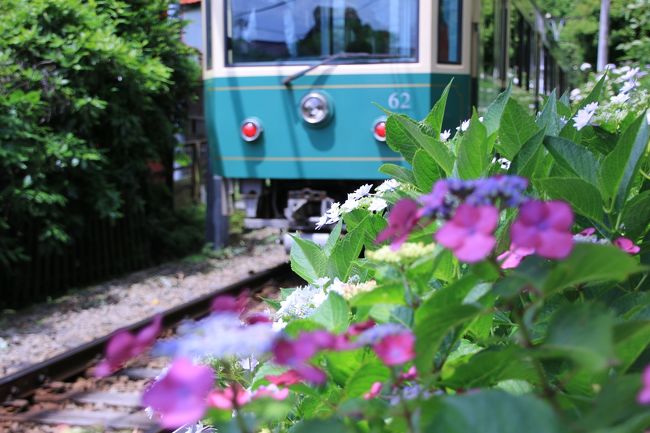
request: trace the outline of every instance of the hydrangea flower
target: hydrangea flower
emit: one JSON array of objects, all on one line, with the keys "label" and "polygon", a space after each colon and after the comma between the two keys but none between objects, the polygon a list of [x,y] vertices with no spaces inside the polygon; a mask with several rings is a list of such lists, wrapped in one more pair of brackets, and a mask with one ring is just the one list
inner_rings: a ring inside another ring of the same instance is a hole
[{"label": "hydrangea flower", "polygon": [[409,331],[407,330],[400,333],[386,336],[372,346],[373,350],[386,366],[391,366],[400,365],[410,361],[415,358],[415,336]]},{"label": "hydrangea flower", "polygon": [[574,118],[573,117],[574,123],[574,127],[579,131],[585,127],[585,126],[589,125],[598,107],[598,102],[592,102],[594,103],[587,104],[584,108],[580,109]]},{"label": "hydrangea flower", "polygon": [[630,254],[636,254],[640,251],[640,247],[634,244],[632,240],[624,237],[619,237],[613,241],[613,244],[621,250]]},{"label": "hydrangea flower", "polygon": [[271,350],[273,342],[277,337],[277,333],[273,329],[272,324],[264,322],[251,325],[244,325],[236,314],[229,313],[221,313],[212,315],[198,322],[185,323],[177,328],[177,337],[160,342],[155,346],[154,351],[158,356],[183,357],[202,359],[208,357],[222,358],[231,357],[245,358],[250,357],[258,358]]},{"label": "hydrangea flower", "polygon": [[590,63],[585,62],[580,65],[580,70],[584,72],[590,70],[592,66]]},{"label": "hydrangea flower", "polygon": [[419,220],[418,213],[418,206],[415,201],[408,199],[402,199],[395,204],[388,217],[388,227],[377,236],[376,242],[382,242],[388,239],[392,239],[391,246],[394,249],[398,249],[401,244],[405,242],[408,236]]},{"label": "hydrangea flower", "polygon": [[173,363],[165,376],[145,391],[142,400],[143,405],[150,407],[160,416],[160,424],[166,428],[177,428],[187,424],[197,422],[203,415],[207,407],[207,398],[214,383],[214,376],[211,368],[192,364],[187,358],[178,358]]},{"label": "hydrangea flower", "polygon": [[125,330],[121,330],[114,334],[109,341],[106,347],[105,359],[97,365],[94,371],[95,376],[100,377],[104,377],[109,375],[120,368],[129,360],[142,354],[153,344],[160,333],[162,325],[162,315],[157,315],[154,319],[151,324],[143,328],[137,334],[133,334]]},{"label": "hydrangea flower", "polygon": [[379,212],[385,209],[388,205],[388,203],[383,199],[378,197],[374,197],[371,201],[368,210],[372,212]]},{"label": "hydrangea flower", "polygon": [[451,131],[449,130],[444,130],[444,131],[440,133],[440,139],[442,142],[446,142],[450,137],[451,135]]},{"label": "hydrangea flower", "polygon": [[397,180],[393,179],[388,179],[381,184],[375,188],[376,193],[382,194],[386,192],[392,191],[396,189],[400,186],[400,184]]},{"label": "hydrangea flower", "polygon": [[570,230],[573,223],[573,213],[570,206],[566,202],[556,201],[543,202],[532,200],[521,205],[518,217],[511,227],[511,239],[513,244],[520,248],[529,248],[534,249],[535,253],[543,257],[554,259],[562,259],[569,255],[573,247],[573,236]]},{"label": "hydrangea flower", "polygon": [[377,286],[376,281],[372,280],[365,282],[360,282],[358,277],[356,278],[352,278],[346,283],[342,282],[337,278],[332,284],[328,289],[339,294],[346,299],[351,299],[358,294],[368,292],[374,290]]},{"label": "hydrangea flower", "polygon": [[455,129],[458,131],[463,132],[467,131],[470,125],[470,120],[472,119],[463,120],[460,126]]},{"label": "hydrangea flower", "polygon": [[234,383],[222,390],[214,390],[208,394],[207,401],[209,406],[224,410],[231,410],[240,408],[249,402],[250,402],[252,397],[250,392],[243,389],[238,383]]},{"label": "hydrangea flower", "polygon": [[279,375],[268,375],[264,378],[271,383],[277,386],[282,386],[286,387],[298,383],[302,380],[301,375],[295,370],[291,369]]},{"label": "hydrangea flower", "polygon": [[381,391],[383,387],[383,383],[381,382],[374,382],[371,386],[370,390],[362,396],[365,400],[369,400],[375,398],[380,395]]},{"label": "hydrangea flower", "polygon": [[290,318],[305,318],[311,315],[327,298],[327,292],[321,287],[309,285],[297,288],[292,292],[280,303],[280,307],[275,314],[275,319]]},{"label": "hydrangea flower", "polygon": [[436,241],[447,248],[451,249],[459,260],[470,263],[474,263],[485,259],[492,251],[496,243],[493,233],[498,223],[499,211],[493,206],[480,206],[476,207],[468,204],[462,204],[457,209],[452,219],[436,232],[435,237]]},{"label": "hydrangea flower", "polygon": [[358,200],[364,197],[369,195],[371,190],[372,190],[373,185],[371,184],[364,184],[356,190],[350,195],[350,197],[356,200]]},{"label": "hydrangea flower", "polygon": [[622,92],[610,98],[610,102],[613,104],[622,104],[629,100],[630,96],[626,93]]},{"label": "hydrangea flower", "polygon": [[518,247],[512,244],[509,249],[501,254],[497,257],[497,261],[501,262],[501,269],[510,269],[518,267],[522,260],[526,257],[530,255],[534,254],[534,249],[528,248]]},{"label": "hydrangea flower", "polygon": [[374,251],[366,251],[366,258],[375,262],[392,263],[396,264],[401,263],[406,264],[411,263],[418,259],[431,253],[435,250],[436,246],[434,243],[426,244],[419,242],[405,242],[395,252],[390,246],[384,246]]}]

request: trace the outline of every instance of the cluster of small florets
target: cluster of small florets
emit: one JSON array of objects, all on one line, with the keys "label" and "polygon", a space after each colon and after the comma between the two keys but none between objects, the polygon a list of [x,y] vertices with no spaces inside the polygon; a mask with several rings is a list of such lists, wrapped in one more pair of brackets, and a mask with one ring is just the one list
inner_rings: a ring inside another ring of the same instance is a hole
[{"label": "cluster of small florets", "polygon": [[528,181],[522,177],[514,176],[496,176],[490,178],[469,180],[455,179],[447,179],[438,181],[434,186],[433,191],[429,194],[421,196],[419,200],[422,205],[420,215],[436,218],[448,219],[455,209],[463,202],[474,206],[504,204],[509,207],[516,207],[526,201],[525,191],[528,185]]},{"label": "cluster of small florets", "polygon": [[323,284],[316,284],[297,287],[280,302],[280,307],[275,314],[275,321],[281,324],[280,326],[290,319],[294,319],[305,318],[309,316],[324,302],[327,297],[327,291]]},{"label": "cluster of small florets", "polygon": [[342,204],[337,202],[333,203],[328,211],[322,215],[316,225],[316,228],[319,229],[326,225],[337,223],[343,215],[357,209],[361,208],[366,209],[372,212],[379,212],[383,210],[388,206],[388,202],[382,197],[388,192],[393,191],[400,187],[400,183],[394,179],[388,179],[375,188],[375,192],[371,193],[373,184],[365,184],[352,193],[348,194],[346,201]]},{"label": "cluster of small florets", "polygon": [[572,251],[573,239],[570,229],[573,223],[573,213],[568,203],[557,201],[544,202],[527,198],[524,192],[528,183],[525,179],[514,176],[497,176],[492,178],[476,180],[463,180],[451,179],[438,181],[430,194],[420,197],[419,202],[409,199],[402,199],[396,203],[388,217],[388,227],[377,236],[377,243],[391,239],[391,248],[397,251],[416,227],[430,224],[436,220],[443,220],[443,224],[433,237],[437,243],[451,250],[459,260],[470,263],[484,260],[493,252],[496,245],[495,231],[498,225],[501,207],[517,207],[519,211],[518,217],[511,226],[510,233],[513,251],[529,250],[543,257],[557,259],[565,258]]},{"label": "cluster of small florets", "polygon": [[[602,103],[593,102],[586,105],[578,111],[573,119],[575,128],[579,131],[586,126],[595,124],[613,132],[617,129],[626,117],[632,112],[635,116],[650,105],[650,93],[641,84],[642,80],[648,73],[647,67],[637,66],[628,66],[616,67],[616,65],[607,65],[603,92],[606,99]],[[575,102],[580,102],[592,91],[598,81],[602,78],[604,74],[592,74],[589,81],[580,88],[573,89],[570,93],[570,99]],[[587,73],[591,68],[591,64],[581,69]]]},{"label": "cluster of small florets", "polygon": [[419,242],[405,242],[397,250],[393,250],[390,246],[383,246],[374,251],[366,251],[366,258],[375,262],[389,263],[394,264],[408,264],[413,262],[420,258],[432,253],[436,247],[434,243],[426,244]]},{"label": "cluster of small florets", "polygon": [[358,276],[352,276],[348,282],[344,282],[336,278],[328,288],[331,291],[337,293],[347,300],[351,299],[360,294],[374,290],[377,286],[376,280],[370,280],[365,282],[361,282]]}]

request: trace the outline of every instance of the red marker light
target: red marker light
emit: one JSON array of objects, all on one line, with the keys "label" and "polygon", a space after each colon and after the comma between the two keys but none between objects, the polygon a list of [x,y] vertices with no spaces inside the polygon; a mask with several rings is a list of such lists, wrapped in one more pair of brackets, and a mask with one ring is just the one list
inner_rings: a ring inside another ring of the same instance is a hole
[{"label": "red marker light", "polygon": [[248,142],[254,141],[261,135],[262,129],[259,122],[255,119],[249,118],[244,121],[241,126],[241,135],[244,140]]},{"label": "red marker light", "polygon": [[374,126],[373,132],[375,139],[382,142],[386,140],[386,124],[385,120],[377,120]]}]

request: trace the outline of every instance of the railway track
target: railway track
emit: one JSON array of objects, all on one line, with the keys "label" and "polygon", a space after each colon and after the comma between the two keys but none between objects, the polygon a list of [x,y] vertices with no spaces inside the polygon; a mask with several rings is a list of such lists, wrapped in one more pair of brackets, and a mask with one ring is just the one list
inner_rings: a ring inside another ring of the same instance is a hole
[{"label": "railway track", "polygon": [[[158,375],[166,364],[162,360],[141,358],[111,377],[99,380],[89,376],[90,370],[100,359],[111,335],[107,335],[0,379],[0,433],[51,432],[60,431],[47,426],[75,426],[92,428],[87,432],[122,431],[133,433],[156,433],[164,431],[149,419],[140,406],[139,395],[145,385]],[[262,291],[266,294],[278,288],[282,282],[294,281],[287,263],[255,274],[243,280],[162,312],[163,335],[171,335],[176,325],[186,318],[196,319],[206,315],[215,296],[223,294],[236,294],[247,288],[252,290],[252,294]],[[152,317],[125,327],[133,333],[150,324]]]}]

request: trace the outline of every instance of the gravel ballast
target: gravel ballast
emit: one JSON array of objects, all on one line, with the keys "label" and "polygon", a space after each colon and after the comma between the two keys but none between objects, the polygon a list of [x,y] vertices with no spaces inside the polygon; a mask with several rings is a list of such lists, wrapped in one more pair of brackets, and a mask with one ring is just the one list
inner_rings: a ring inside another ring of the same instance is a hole
[{"label": "gravel ballast", "polygon": [[163,265],[77,291],[50,303],[40,304],[18,312],[4,311],[0,320],[0,378],[109,333],[162,311],[236,282],[253,273],[268,269],[287,261],[288,257],[283,246],[277,243],[278,232],[270,229],[263,229],[243,235],[238,253],[228,258],[210,258],[197,263],[185,261]]}]

